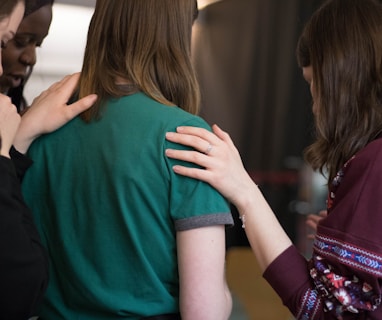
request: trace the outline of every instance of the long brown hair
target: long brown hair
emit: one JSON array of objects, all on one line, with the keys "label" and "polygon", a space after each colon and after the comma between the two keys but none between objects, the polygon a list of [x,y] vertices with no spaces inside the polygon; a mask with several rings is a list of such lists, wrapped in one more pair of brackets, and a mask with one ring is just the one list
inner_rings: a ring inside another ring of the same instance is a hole
[{"label": "long brown hair", "polygon": [[[79,87],[79,96],[82,97],[95,92],[99,97],[98,103],[82,114],[84,120],[89,121],[101,116],[101,106],[106,99],[112,97],[120,97],[130,93],[135,89],[143,92],[159,102],[170,106],[176,105],[189,112],[194,114],[198,113],[200,96],[199,88],[191,61],[191,30],[197,9],[195,0],[97,0],[95,10],[89,28],[87,43]],[[122,79],[125,85],[115,85]]]},{"label": "long brown hair", "polygon": [[305,159],[316,169],[328,172],[330,182],[339,170],[350,158],[378,135],[382,130],[382,5],[373,0],[329,0],[315,13],[305,27],[298,44],[297,51],[298,62],[301,67],[311,66],[313,71],[313,82],[316,110],[315,114],[316,132],[316,141],[305,150]]}]

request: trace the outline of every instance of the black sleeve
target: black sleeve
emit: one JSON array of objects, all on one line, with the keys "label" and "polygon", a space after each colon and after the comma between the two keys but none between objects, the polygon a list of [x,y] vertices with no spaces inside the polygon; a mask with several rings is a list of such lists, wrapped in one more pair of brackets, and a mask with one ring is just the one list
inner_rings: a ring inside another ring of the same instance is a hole
[{"label": "black sleeve", "polygon": [[19,179],[21,181],[26,171],[33,163],[33,161],[26,156],[20,153],[13,147],[12,147],[10,151],[10,155],[13,162],[14,166],[15,167],[17,176]]},{"label": "black sleeve", "polygon": [[48,280],[48,261],[46,253],[42,245],[30,211],[23,200],[21,189],[14,165],[10,159],[0,156],[0,315],[1,319],[26,319],[33,315],[45,292]]}]

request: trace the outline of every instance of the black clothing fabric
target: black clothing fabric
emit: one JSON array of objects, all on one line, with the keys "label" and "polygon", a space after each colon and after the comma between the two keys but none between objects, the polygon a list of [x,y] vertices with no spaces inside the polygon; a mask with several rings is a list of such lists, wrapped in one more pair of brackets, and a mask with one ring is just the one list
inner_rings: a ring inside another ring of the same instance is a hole
[{"label": "black clothing fabric", "polygon": [[24,18],[25,17],[33,13],[42,7],[46,5],[53,5],[54,1],[55,0],[28,0],[30,1],[26,1],[26,6],[24,14]]},{"label": "black clothing fabric", "polygon": [[14,148],[12,147],[10,151],[10,155],[18,178],[21,181],[26,171],[33,163],[31,159],[20,153]]},{"label": "black clothing fabric", "polygon": [[36,310],[45,292],[48,281],[48,260],[46,252],[41,244],[39,236],[33,221],[31,213],[24,202],[21,192],[20,181],[26,169],[31,165],[31,161],[12,148],[11,153],[12,159],[0,156],[0,319],[25,320],[32,316],[36,315]]},{"label": "black clothing fabric", "polygon": [[12,102],[16,107],[19,114],[21,114],[27,110],[28,104],[24,96],[24,90],[25,82],[18,87],[14,88],[10,88],[7,93],[8,97],[10,97]]}]

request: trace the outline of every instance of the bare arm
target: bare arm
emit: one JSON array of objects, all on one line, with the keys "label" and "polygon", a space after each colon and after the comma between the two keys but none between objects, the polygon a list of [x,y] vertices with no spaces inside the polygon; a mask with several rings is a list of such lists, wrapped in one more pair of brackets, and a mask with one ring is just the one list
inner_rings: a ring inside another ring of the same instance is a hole
[{"label": "bare arm", "polygon": [[178,257],[180,284],[180,305],[181,315],[183,320],[224,320],[229,319],[232,307],[232,299],[225,280],[225,235],[224,226],[212,226],[177,232]]},{"label": "bare arm", "polygon": [[[263,271],[285,250],[293,244],[283,229],[260,191],[248,174],[243,166],[239,153],[228,134],[215,125],[213,125],[214,134],[204,129],[192,127],[178,127],[178,133],[168,133],[167,140],[189,146],[201,151],[167,150],[167,156],[198,164],[206,169],[177,166],[173,168],[176,173],[205,181],[221,192],[225,197],[237,207],[241,216],[245,218],[245,230],[252,248]],[[207,154],[202,153],[207,150],[209,145],[213,147]]]},{"label": "bare arm", "polygon": [[9,152],[20,123],[20,116],[18,115],[16,107],[12,104],[10,98],[0,93],[0,155],[8,158],[10,157]]},{"label": "bare arm", "polygon": [[41,135],[55,131],[79,114],[92,106],[98,97],[95,95],[90,95],[70,105],[66,104],[73,93],[77,85],[79,77],[79,73],[71,75],[67,76],[44,91],[35,99],[26,113],[22,116],[20,126],[14,141],[14,145],[17,150],[22,153],[26,152],[33,141]]}]

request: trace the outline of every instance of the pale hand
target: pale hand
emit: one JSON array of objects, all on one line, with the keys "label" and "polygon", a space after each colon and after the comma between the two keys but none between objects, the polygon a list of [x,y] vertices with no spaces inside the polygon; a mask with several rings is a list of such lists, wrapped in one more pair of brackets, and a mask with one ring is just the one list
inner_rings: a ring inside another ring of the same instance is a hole
[{"label": "pale hand", "polygon": [[0,155],[4,156],[9,158],[9,151],[12,145],[17,131],[20,123],[20,117],[15,106],[12,104],[11,99],[7,96],[0,94],[0,137],[1,141],[0,146],[1,146],[0,151]]},{"label": "pale hand", "polygon": [[177,133],[167,133],[166,138],[170,141],[192,147],[198,151],[189,151],[169,149],[165,151],[168,157],[186,161],[197,164],[206,169],[193,168],[182,166],[174,166],[173,169],[176,173],[204,181],[210,184],[220,192],[232,203],[237,206],[244,206],[255,185],[245,169],[238,151],[231,139],[229,134],[220,129],[217,125],[213,125],[213,134],[205,129],[193,127],[181,127],[177,128]]},{"label": "pale hand", "polygon": [[55,131],[79,114],[89,108],[95,103],[97,96],[93,94],[83,98],[68,106],[67,102],[74,92],[77,86],[80,73],[71,75],[67,76],[44,91],[37,97],[33,101],[27,112],[22,116],[21,123],[14,142],[15,148],[22,153],[26,152],[33,141],[41,135]]}]

